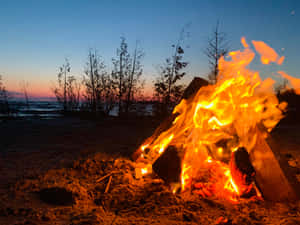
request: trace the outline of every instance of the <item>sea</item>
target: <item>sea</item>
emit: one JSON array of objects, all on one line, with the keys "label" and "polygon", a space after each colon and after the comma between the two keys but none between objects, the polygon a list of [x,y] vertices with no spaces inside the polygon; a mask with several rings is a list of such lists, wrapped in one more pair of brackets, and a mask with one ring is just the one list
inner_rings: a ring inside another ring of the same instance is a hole
[{"label": "sea", "polygon": [[[10,102],[9,100],[9,105],[11,112],[10,116],[12,117],[21,118],[25,118],[29,119],[34,118],[47,119],[51,119],[61,117],[63,116],[62,111],[62,107],[58,102],[54,101],[29,101],[27,105],[25,101],[11,100]],[[143,104],[139,103],[137,104],[136,105],[137,111],[141,114],[148,116],[152,116],[153,109],[152,104]],[[109,115],[112,116],[118,116],[118,106],[116,105],[111,111]],[[6,117],[8,115],[2,114],[0,112],[0,118]]]},{"label": "sea", "polygon": [[[53,101],[29,101],[28,104],[24,101],[12,100],[10,101],[9,102],[9,107],[11,112],[10,115],[12,117],[36,118],[41,118],[48,119],[52,118],[61,117],[62,116],[61,112],[62,108],[57,102]],[[0,114],[0,117],[8,116],[4,114]]]}]

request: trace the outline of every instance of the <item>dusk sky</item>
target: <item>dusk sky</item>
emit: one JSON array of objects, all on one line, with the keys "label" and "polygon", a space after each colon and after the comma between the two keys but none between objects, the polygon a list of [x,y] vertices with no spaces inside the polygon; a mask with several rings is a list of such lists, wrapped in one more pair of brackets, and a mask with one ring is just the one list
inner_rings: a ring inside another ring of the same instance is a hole
[{"label": "dusk sky", "polygon": [[187,83],[195,76],[207,77],[208,69],[208,61],[203,52],[207,44],[207,40],[218,20],[220,21],[220,29],[227,34],[232,50],[241,49],[240,38],[245,35],[247,41],[260,40],[265,42],[275,49],[279,55],[284,55],[286,59],[280,69],[296,77],[300,77],[299,67],[300,43],[300,1],[296,0],[268,1],[264,0],[240,1],[218,1],[212,0],[200,1],[135,0],[113,0],[103,1],[82,0],[64,1],[60,0],[36,1],[8,1],[0,0],[0,72],[9,91],[20,91],[20,83],[23,79],[28,82],[30,95],[41,96],[51,96],[51,87],[56,80],[59,66],[64,62],[64,58],[68,58],[71,64],[73,74],[81,79],[89,48],[96,48],[110,69],[111,67],[111,58],[116,56],[116,50],[120,43],[120,36],[126,37],[131,51],[137,39],[146,53],[143,60],[144,68],[143,78],[147,80],[147,90],[152,86],[152,81],[157,74],[156,66],[163,62],[172,52],[171,46],[178,38],[180,31],[185,24],[191,24],[187,30],[191,35],[185,42],[185,46],[189,46],[185,55],[186,59],[190,64],[188,68]]}]

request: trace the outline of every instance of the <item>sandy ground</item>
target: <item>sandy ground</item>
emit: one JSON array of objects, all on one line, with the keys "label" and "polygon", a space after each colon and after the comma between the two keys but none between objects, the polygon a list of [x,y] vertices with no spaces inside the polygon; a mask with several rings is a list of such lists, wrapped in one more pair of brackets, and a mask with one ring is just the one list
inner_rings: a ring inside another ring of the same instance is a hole
[{"label": "sandy ground", "polygon": [[0,187],[10,185],[27,174],[35,171],[39,173],[44,172],[51,168],[58,168],[67,166],[79,157],[85,157],[95,152],[103,152],[125,156],[130,156],[131,152],[148,136],[150,135],[157,125],[157,121],[141,119],[127,121],[110,118],[102,121],[96,121],[82,120],[74,118],[59,118],[57,119],[42,120],[38,119],[34,120],[12,120],[0,122]]},{"label": "sandy ground", "polygon": [[[198,196],[186,196],[182,194],[172,194],[167,186],[160,180],[155,177],[146,177],[142,179],[134,179],[134,163],[128,157],[146,137],[150,136],[158,123],[152,120],[120,120],[110,119],[96,122],[84,120],[60,118],[53,120],[16,120],[0,122],[0,224],[74,224],[205,224],[215,224],[219,221],[228,221],[218,224],[300,224],[300,203],[275,203],[264,201],[251,202],[244,200],[239,204],[234,204],[211,198],[202,199]],[[273,144],[280,146],[278,152],[281,159],[286,161],[295,171],[295,181],[300,167],[300,127],[295,125],[283,125],[272,133]],[[54,187],[55,193],[62,191],[61,200],[45,199],[45,194],[49,197]],[[112,175],[99,181],[99,179],[108,174]],[[111,182],[106,192],[109,181],[111,176]]]}]

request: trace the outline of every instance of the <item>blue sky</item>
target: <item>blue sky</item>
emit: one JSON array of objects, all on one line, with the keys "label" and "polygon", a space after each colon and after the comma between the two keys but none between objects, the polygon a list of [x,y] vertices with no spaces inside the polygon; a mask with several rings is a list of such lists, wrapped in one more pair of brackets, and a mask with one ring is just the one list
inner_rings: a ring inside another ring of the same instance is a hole
[{"label": "blue sky", "polygon": [[[207,59],[203,52],[206,46],[208,38],[217,21],[220,20],[220,29],[226,33],[230,42],[231,49],[241,49],[240,39],[243,35],[248,40],[261,40],[266,42],[280,54],[287,57],[281,69],[294,76],[300,77],[300,73],[298,68],[300,47],[300,1],[294,0],[270,1],[266,0],[238,1],[227,0],[222,1],[212,0],[203,1],[135,0],[101,0],[96,1],[88,0],[47,0],[33,1],[29,0],[9,1],[0,0],[0,72],[3,76],[8,89],[18,91],[20,80],[27,80],[33,93],[37,90],[42,94],[50,93],[51,82],[55,81],[58,68],[64,61],[65,56],[69,58],[73,74],[78,76],[82,75],[89,48],[97,48],[107,65],[111,67],[111,58],[115,56],[116,50],[120,42],[120,36],[125,36],[129,44],[129,48],[133,46],[136,40],[139,40],[145,52],[144,63],[144,75],[149,87],[157,72],[155,67],[173,52],[171,46],[178,38],[180,31],[185,24],[190,23],[188,30],[190,36],[185,42],[189,47],[186,51],[186,60],[190,63],[186,80],[191,80],[193,76],[206,76],[208,69]],[[270,66],[266,71],[270,71],[275,66]]]}]

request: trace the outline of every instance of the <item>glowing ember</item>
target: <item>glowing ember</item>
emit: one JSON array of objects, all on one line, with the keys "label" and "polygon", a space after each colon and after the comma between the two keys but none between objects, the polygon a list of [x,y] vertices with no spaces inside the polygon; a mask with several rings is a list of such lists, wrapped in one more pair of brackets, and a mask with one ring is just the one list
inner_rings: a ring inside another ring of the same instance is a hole
[{"label": "glowing ember", "polygon": [[[204,197],[214,196],[235,201],[252,188],[252,183],[245,187],[235,180],[232,175],[229,164],[232,155],[239,147],[243,147],[249,152],[253,151],[258,133],[270,132],[283,116],[282,112],[286,109],[286,103],[280,103],[273,92],[273,86],[275,81],[270,78],[263,80],[259,77],[259,72],[250,70],[248,66],[256,56],[244,38],[240,39],[245,50],[229,52],[230,60],[223,57],[219,59],[219,72],[216,84],[203,87],[190,99],[183,99],[175,108],[173,113],[178,115],[168,130],[163,132],[154,140],[149,140],[140,147],[142,153],[140,156],[147,165],[141,171],[142,175],[148,173],[148,169],[170,144],[184,152],[181,171],[181,191],[189,190]],[[253,41],[254,48],[260,54],[262,64],[268,64],[272,62],[281,65],[285,57],[280,57],[273,49],[263,42],[259,41]],[[277,72],[290,81],[291,85],[300,86],[300,80],[291,77],[282,71]],[[222,148],[218,143],[223,142]],[[146,147],[149,151],[145,152]]]}]

